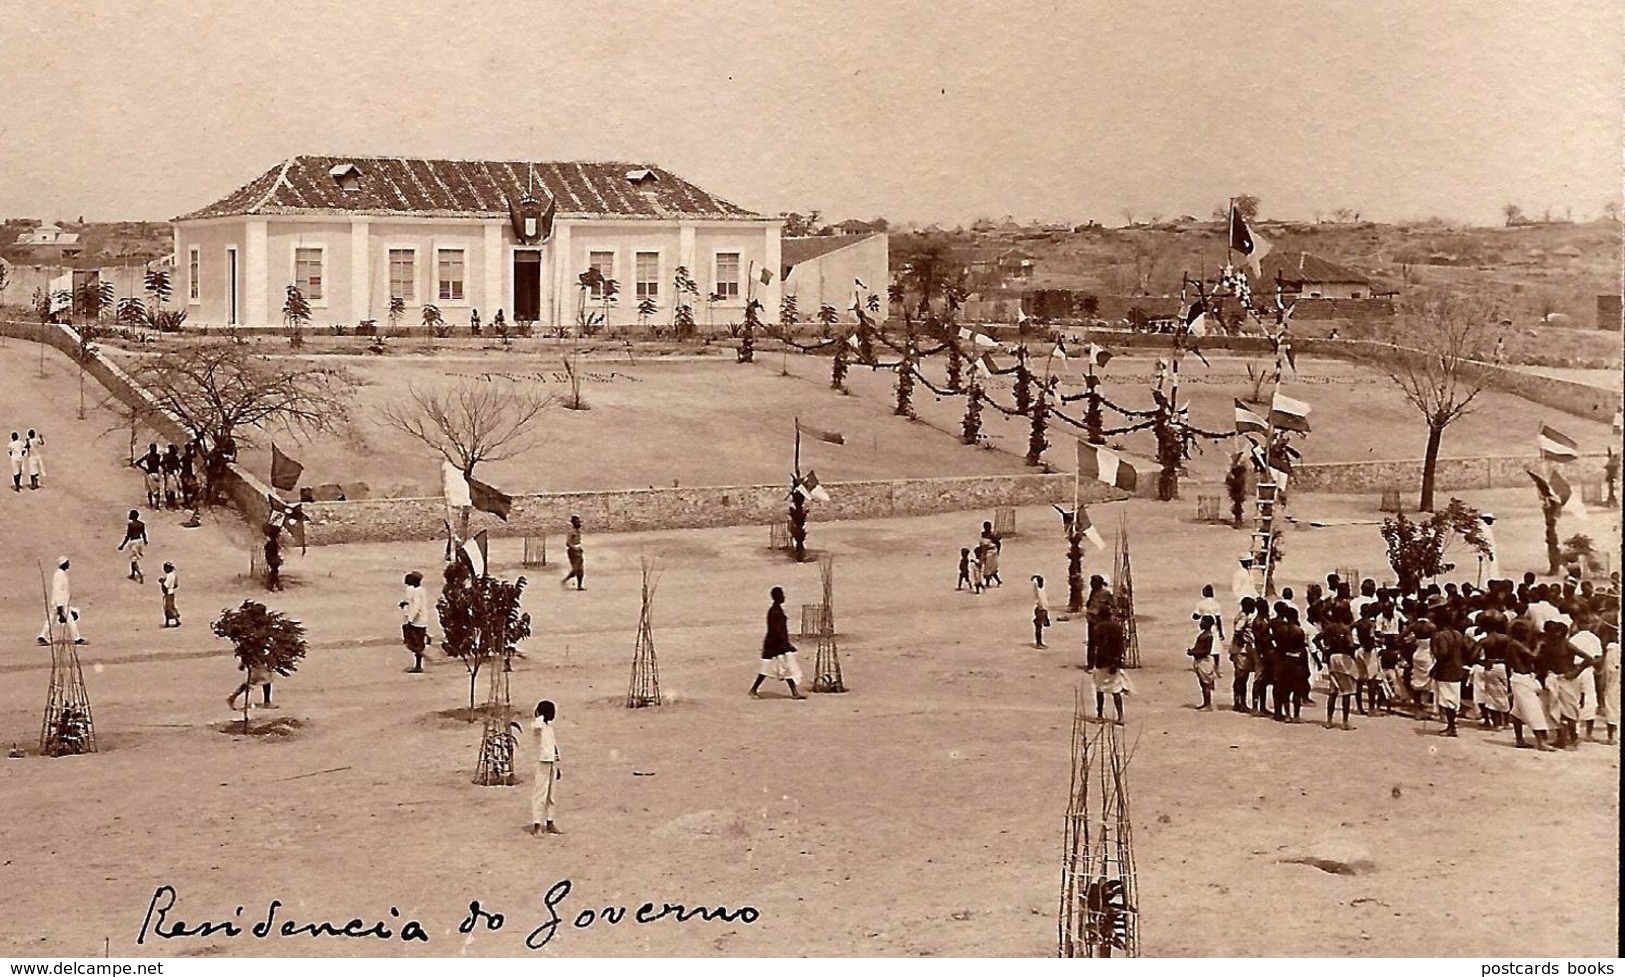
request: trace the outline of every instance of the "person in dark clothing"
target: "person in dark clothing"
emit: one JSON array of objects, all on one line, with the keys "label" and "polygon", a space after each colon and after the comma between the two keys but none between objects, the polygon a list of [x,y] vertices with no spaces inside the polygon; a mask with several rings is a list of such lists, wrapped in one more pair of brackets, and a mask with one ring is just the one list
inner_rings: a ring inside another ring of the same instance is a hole
[{"label": "person in dark clothing", "polygon": [[1110,613],[1113,597],[1104,577],[1097,574],[1090,578],[1090,591],[1085,605],[1086,635],[1087,640],[1085,669],[1092,672],[1097,666],[1096,648],[1098,641],[1098,624]]},{"label": "person in dark clothing", "polygon": [[1309,683],[1308,647],[1305,633],[1298,623],[1298,610],[1282,601],[1277,604],[1277,626],[1272,636],[1278,655],[1275,702],[1275,718],[1279,721],[1301,722],[1301,710],[1305,700]]},{"label": "person in dark clothing", "polygon": [[206,459],[206,471],[207,479],[206,490],[209,502],[215,502],[229,464],[235,461],[237,456],[237,447],[231,432],[231,427],[227,425],[222,428],[220,435]]},{"label": "person in dark clothing", "polygon": [[178,447],[170,442],[161,460],[164,506],[173,510],[179,503],[181,460]]},{"label": "person in dark clothing", "polygon": [[769,594],[772,602],[766,616],[766,632],[763,640],[759,670],[749,693],[752,697],[760,697],[759,688],[765,678],[770,677],[786,681],[793,699],[804,699],[805,695],[798,690],[797,684],[803,677],[796,658],[797,651],[789,639],[787,618],[783,608],[785,594],[781,588],[774,586]]},{"label": "person in dark clothing", "polygon": [[278,591],[282,589],[280,581],[280,567],[283,561],[281,550],[281,526],[268,522],[264,528],[265,541],[263,547],[266,570],[266,585],[268,590]]},{"label": "person in dark clothing", "polygon": [[1249,696],[1248,684],[1250,674],[1257,671],[1257,658],[1253,647],[1254,637],[1253,624],[1255,603],[1254,598],[1247,596],[1240,600],[1240,611],[1234,622],[1231,636],[1230,657],[1233,670],[1232,694],[1233,698],[1232,710],[1236,712],[1247,712]]},{"label": "person in dark clothing", "polygon": [[1124,722],[1122,694],[1131,690],[1123,666],[1125,654],[1125,640],[1122,625],[1116,619],[1115,611],[1108,601],[1095,627],[1096,641],[1091,643],[1094,664],[1091,675],[1095,690],[1096,720],[1103,720],[1104,698],[1109,692],[1113,697],[1116,715],[1115,723],[1121,726]]},{"label": "person in dark clothing", "polygon": [[136,466],[143,472],[147,501],[150,508],[155,509],[159,507],[162,496],[162,479],[163,461],[156,443],[150,443],[147,452],[137,461]]},{"label": "person in dark clothing", "polygon": [[1328,693],[1325,726],[1329,729],[1333,728],[1335,711],[1340,699],[1342,712],[1342,729],[1350,730],[1350,703],[1359,690],[1358,667],[1354,653],[1353,637],[1348,627],[1341,622],[1340,616],[1333,608],[1322,606],[1323,625],[1315,640],[1325,661],[1330,685]]},{"label": "person in dark clothing", "polygon": [[566,551],[570,571],[561,579],[561,585],[567,587],[573,579],[577,590],[584,590],[584,552],[582,542],[582,522],[579,515],[572,515],[570,519],[570,528],[566,536]]},{"label": "person in dark clothing", "polygon": [[1187,655],[1193,659],[1193,670],[1198,678],[1202,700],[1199,711],[1212,711],[1212,694],[1219,676],[1216,649],[1216,618],[1204,615],[1198,620],[1200,631]]},{"label": "person in dark clothing", "polygon": [[197,476],[198,458],[196,441],[190,441],[185,446],[180,457],[180,482],[183,506],[188,509],[194,508],[197,502],[199,485]]},{"label": "person in dark clothing", "polygon": [[1261,597],[1254,605],[1255,615],[1252,624],[1254,654],[1256,663],[1256,673],[1253,680],[1252,705],[1254,714],[1261,717],[1267,714],[1271,687],[1275,681],[1278,668],[1278,660],[1273,641],[1274,629],[1269,614],[1269,604]]}]

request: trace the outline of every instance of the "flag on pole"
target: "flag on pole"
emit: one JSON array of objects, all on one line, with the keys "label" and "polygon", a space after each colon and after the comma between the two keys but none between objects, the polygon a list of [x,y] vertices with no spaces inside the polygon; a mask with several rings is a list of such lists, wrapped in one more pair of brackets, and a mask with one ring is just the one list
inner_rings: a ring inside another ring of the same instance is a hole
[{"label": "flag on pole", "polygon": [[845,445],[844,436],[839,432],[822,430],[803,425],[801,429],[810,436],[816,439],[830,444],[839,445]]},{"label": "flag on pole", "polygon": [[1584,519],[1588,518],[1589,514],[1583,503],[1581,496],[1573,491],[1571,486],[1559,471],[1553,470],[1550,481],[1551,489],[1554,497],[1565,513],[1576,518]]},{"label": "flag on pole", "polygon": [[1277,428],[1308,434],[1311,430],[1308,419],[1311,409],[1310,404],[1289,397],[1277,391],[1272,400],[1269,419]]},{"label": "flag on pole", "polygon": [[1573,439],[1542,423],[1537,440],[1541,458],[1545,461],[1562,462],[1574,461],[1578,456],[1578,445]]},{"label": "flag on pole", "polygon": [[296,488],[303,469],[302,464],[283,453],[273,440],[271,466],[271,481],[273,488],[282,491],[291,491]]},{"label": "flag on pole", "polygon": [[513,503],[512,498],[492,486],[470,476],[467,481],[470,492],[472,508],[490,513],[507,522]]},{"label": "flag on pole", "polygon": [[1200,297],[1189,306],[1184,315],[1184,324],[1186,331],[1193,335],[1200,337],[1207,336],[1207,323],[1206,319],[1207,309],[1205,300]]},{"label": "flag on pole", "polygon": [[1289,478],[1291,466],[1289,461],[1284,461],[1284,467],[1277,467],[1271,464],[1264,452],[1257,442],[1249,438],[1251,460],[1255,469],[1271,483],[1277,486],[1279,491],[1284,492]]},{"label": "flag on pole", "polygon": [[472,506],[469,483],[459,468],[448,460],[442,462],[442,471],[443,493],[448,508],[454,509]]},{"label": "flag on pole", "polygon": [[1093,367],[1103,368],[1114,354],[1109,350],[1096,344],[1089,344],[1087,358]]},{"label": "flag on pole", "polygon": [[855,288],[863,290],[867,290],[867,286],[862,280],[858,278],[854,278]]},{"label": "flag on pole", "polygon": [[763,286],[767,286],[771,284],[774,278],[774,274],[772,270],[764,267],[761,271],[759,277],[760,282]]},{"label": "flag on pole", "polygon": [[975,345],[987,348],[999,348],[996,340],[979,332],[961,327],[959,334],[961,340],[972,341]]},{"label": "flag on pole", "polygon": [[1269,242],[1260,235],[1250,230],[1236,207],[1232,206],[1229,249],[1240,252],[1252,267],[1254,277],[1261,277],[1261,260],[1274,249]]},{"label": "flag on pole", "polygon": [[829,502],[831,498],[828,492],[820,484],[815,471],[809,470],[807,474],[797,483],[795,491],[800,493],[803,497],[822,502]]},{"label": "flag on pole", "polygon": [[1526,473],[1533,481],[1542,500],[1543,505],[1549,503],[1561,505],[1551,485],[1543,478],[1533,471],[1526,469]]},{"label": "flag on pole", "polygon": [[461,556],[467,563],[476,578],[486,577],[488,569],[488,535],[487,531],[482,530],[469,539],[465,541],[459,551]]},{"label": "flag on pole", "polygon": [[1107,484],[1129,493],[1134,493],[1137,483],[1137,473],[1133,466],[1109,449],[1077,439],[1077,462],[1078,474]]},{"label": "flag on pole", "polygon": [[1074,516],[1075,528],[1097,548],[1102,551],[1105,547],[1105,543],[1100,533],[1090,519],[1086,507],[1080,504],[1077,508]]},{"label": "flag on pole", "polygon": [[1268,432],[1268,423],[1265,418],[1249,408],[1239,399],[1234,399],[1235,426],[1237,434],[1258,433],[1263,434]]}]

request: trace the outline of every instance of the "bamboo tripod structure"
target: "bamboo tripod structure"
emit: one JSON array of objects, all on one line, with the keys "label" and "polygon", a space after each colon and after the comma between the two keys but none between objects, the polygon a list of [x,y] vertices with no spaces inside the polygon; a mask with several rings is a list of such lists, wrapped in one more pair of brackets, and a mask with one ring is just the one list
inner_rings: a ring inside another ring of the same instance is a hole
[{"label": "bamboo tripod structure", "polygon": [[53,620],[50,638],[52,664],[47,706],[42,724],[40,740],[41,755],[57,757],[97,752],[92,712],[76,647],[63,626],[57,626]]},{"label": "bamboo tripod structure", "polygon": [[630,682],[626,702],[627,709],[661,705],[658,664],[652,634],[652,599],[659,580],[646,556],[641,562],[642,580],[642,605],[631,670]]},{"label": "bamboo tripod structure", "polygon": [[1113,592],[1117,617],[1122,624],[1124,633],[1124,668],[1140,668],[1140,660],[1134,604],[1132,575],[1126,517],[1126,513],[1121,519],[1114,555],[1113,574]]},{"label": "bamboo tripod structure", "polygon": [[1138,897],[1128,793],[1124,776],[1129,757],[1120,727],[1110,723],[1094,725],[1087,721],[1083,693],[1076,693],[1072,743],[1071,787],[1066,815],[1060,910],[1058,925],[1058,956],[1065,958],[1139,957]]},{"label": "bamboo tripod structure", "polygon": [[842,678],[835,624],[833,605],[833,556],[826,554],[820,557],[820,570],[823,594],[823,604],[819,619],[812,691],[822,693],[842,693],[847,691]]},{"label": "bamboo tripod structure", "polygon": [[473,783],[482,786],[513,786],[516,782],[517,737],[511,731],[520,727],[511,720],[511,660],[503,633],[490,666],[490,677],[478,763]]}]

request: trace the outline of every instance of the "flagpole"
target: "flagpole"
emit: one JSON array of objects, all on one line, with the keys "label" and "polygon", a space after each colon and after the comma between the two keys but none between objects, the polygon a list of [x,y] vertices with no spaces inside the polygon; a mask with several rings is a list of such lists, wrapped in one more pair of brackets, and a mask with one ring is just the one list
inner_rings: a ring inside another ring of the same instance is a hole
[{"label": "flagpole", "polygon": [[1228,202],[1226,245],[1226,265],[1231,264],[1230,257],[1233,251],[1234,228],[1236,213],[1234,197],[1229,197]]}]

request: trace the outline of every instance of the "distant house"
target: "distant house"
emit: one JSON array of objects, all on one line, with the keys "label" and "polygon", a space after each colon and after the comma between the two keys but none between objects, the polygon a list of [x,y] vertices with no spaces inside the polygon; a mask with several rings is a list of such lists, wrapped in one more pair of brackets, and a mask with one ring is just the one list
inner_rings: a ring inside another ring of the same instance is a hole
[{"label": "distant house", "polygon": [[[864,282],[863,300],[872,294],[878,296],[883,317],[888,304],[887,287],[890,282],[888,235],[881,233],[872,233],[865,235],[836,235],[809,237],[788,237],[780,239],[782,294],[795,296],[798,314],[805,320],[814,320],[821,306],[828,305],[836,309],[843,320],[855,320],[851,307],[858,282]],[[769,309],[766,314],[770,318],[776,316],[778,309]]]},{"label": "distant house", "polygon": [[80,257],[83,247],[78,234],[64,231],[55,223],[47,223],[18,235],[10,252],[23,262],[47,263]]},{"label": "distant house", "polygon": [[873,221],[865,221],[854,219],[849,219],[833,225],[834,232],[839,235],[866,235],[874,233],[885,233],[888,229],[888,222],[883,218],[878,218]]},{"label": "distant house", "polygon": [[998,272],[1008,278],[1025,280],[1033,278],[1037,265],[1037,257],[1031,253],[1021,249],[1012,248],[999,253],[995,260],[995,266]]},{"label": "distant house", "polygon": [[1271,252],[1261,261],[1262,283],[1267,286],[1279,286],[1284,296],[1304,299],[1365,299],[1373,297],[1373,286],[1368,276],[1356,270],[1302,251]]}]

